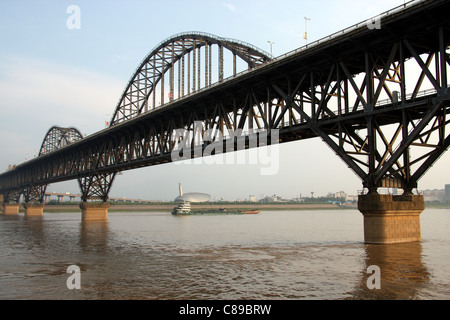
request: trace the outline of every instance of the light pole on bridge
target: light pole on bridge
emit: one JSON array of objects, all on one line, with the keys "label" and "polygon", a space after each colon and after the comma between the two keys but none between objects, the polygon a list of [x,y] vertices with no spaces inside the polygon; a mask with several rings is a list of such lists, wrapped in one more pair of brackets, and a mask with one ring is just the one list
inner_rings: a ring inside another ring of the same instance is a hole
[{"label": "light pole on bridge", "polygon": [[272,47],[274,43],[275,45],[275,42],[269,40],[268,42],[270,45],[270,53],[273,58],[273,56]]},{"label": "light pole on bridge", "polygon": [[303,39],[304,38],[306,42],[307,45],[308,41],[308,37],[307,26],[307,21],[312,19],[305,17],[304,16],[305,22],[305,30]]}]

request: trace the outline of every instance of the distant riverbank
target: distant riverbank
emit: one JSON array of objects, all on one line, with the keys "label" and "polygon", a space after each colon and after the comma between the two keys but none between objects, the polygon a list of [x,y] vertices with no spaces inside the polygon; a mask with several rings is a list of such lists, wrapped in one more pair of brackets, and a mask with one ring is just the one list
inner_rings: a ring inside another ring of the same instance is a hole
[{"label": "distant riverbank", "polygon": [[[196,209],[218,209],[222,208],[230,210],[302,210],[322,210],[345,209],[357,209],[357,203],[351,204],[340,205],[332,203],[226,203],[222,204],[218,203],[195,203],[190,205]],[[157,203],[153,204],[112,204],[109,210],[110,212],[115,211],[171,211],[178,204],[174,203]],[[53,205],[46,205],[44,211],[49,212],[75,212],[81,210],[78,204],[69,204]],[[425,207],[427,208],[446,209],[450,208],[450,205],[446,204],[426,204]],[[24,211],[22,205],[19,210]]]},{"label": "distant riverbank", "polygon": [[[192,208],[199,209],[218,209],[222,208],[232,210],[248,209],[267,210],[292,210],[337,209],[357,209],[356,204],[350,205],[344,205],[340,206],[336,204],[293,204],[289,203],[271,204],[266,204],[256,203],[252,204],[246,203],[238,204],[240,203],[226,204],[209,204],[204,203],[200,204],[191,204]],[[124,205],[120,204],[112,204],[109,211],[171,211],[177,205],[173,203],[165,204],[160,203],[156,204],[128,204]],[[44,211],[51,212],[59,212],[63,211],[67,212],[80,210],[79,205],[77,204],[69,204],[65,205],[46,205]]]},{"label": "distant riverbank", "polygon": [[[191,203],[192,208],[199,209],[218,209],[222,208],[230,210],[303,210],[322,210],[345,209],[357,209],[357,204],[348,204],[340,205],[333,203],[197,203],[199,204]],[[112,204],[109,210],[110,212],[117,211],[170,211],[178,204],[174,203],[151,203],[147,204]],[[47,204],[44,209],[45,212],[75,212],[80,211],[79,204]],[[444,204],[427,203],[425,208],[449,209],[450,205]],[[19,211],[23,212],[23,207],[21,206]]]}]

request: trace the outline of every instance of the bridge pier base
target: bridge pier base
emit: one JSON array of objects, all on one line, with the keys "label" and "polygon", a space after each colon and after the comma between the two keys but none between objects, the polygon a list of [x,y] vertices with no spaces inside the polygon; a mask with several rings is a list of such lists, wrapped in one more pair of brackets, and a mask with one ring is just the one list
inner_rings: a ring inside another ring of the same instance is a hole
[{"label": "bridge pier base", "polygon": [[32,216],[43,216],[43,211],[45,206],[43,203],[37,204],[24,203],[25,212],[25,216],[29,217]]},{"label": "bridge pier base", "polygon": [[364,217],[364,235],[365,243],[370,244],[386,244],[412,242],[421,242],[420,219],[420,213],[425,209],[423,195],[406,194],[397,196],[389,195],[382,195],[375,193],[370,193],[366,195],[360,195],[358,201],[358,208]]},{"label": "bridge pier base", "polygon": [[3,203],[3,214],[6,215],[18,215],[19,211],[19,203],[12,203],[14,204],[7,203]]},{"label": "bridge pier base", "polygon": [[110,206],[110,204],[106,202],[105,202],[98,204],[91,203],[85,202],[80,203],[80,207],[82,211],[82,220],[85,221],[98,221],[107,220],[108,218],[108,210]]}]

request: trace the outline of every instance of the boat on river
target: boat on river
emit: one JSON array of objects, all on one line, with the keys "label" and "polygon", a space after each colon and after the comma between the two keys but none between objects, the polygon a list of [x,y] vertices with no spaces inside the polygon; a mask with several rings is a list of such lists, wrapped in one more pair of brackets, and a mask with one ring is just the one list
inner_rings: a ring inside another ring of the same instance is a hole
[{"label": "boat on river", "polygon": [[177,206],[173,208],[172,214],[175,215],[220,215],[243,214],[256,214],[260,212],[260,210],[229,210],[224,208],[214,209],[198,209],[192,210],[192,208],[189,201],[183,201]]}]

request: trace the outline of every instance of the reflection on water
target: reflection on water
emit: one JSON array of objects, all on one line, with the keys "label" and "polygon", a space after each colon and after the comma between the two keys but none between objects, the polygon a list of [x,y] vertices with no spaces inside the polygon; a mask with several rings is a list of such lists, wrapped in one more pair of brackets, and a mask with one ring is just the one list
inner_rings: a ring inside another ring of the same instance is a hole
[{"label": "reflection on water", "polygon": [[[450,237],[448,231],[450,210],[435,210],[422,215],[423,243],[380,245],[364,245],[362,231],[362,216],[355,210],[340,211],[298,211],[262,212],[257,215],[203,216],[175,217],[168,213],[110,213],[108,222],[81,222],[80,213],[44,214],[44,217],[0,216],[0,299],[6,299],[411,299],[450,299],[448,270]],[[66,288],[67,268],[72,264],[81,268],[81,290],[70,290]],[[377,265],[381,272],[381,289],[367,289],[367,267]]]},{"label": "reflection on water", "polygon": [[366,256],[365,261],[366,269],[373,264],[380,268],[380,289],[375,289],[369,290],[367,284],[368,276],[373,273],[366,274],[362,279],[359,289],[355,294],[354,298],[359,299],[415,299],[420,298],[420,293],[421,289],[429,285],[430,275],[422,261],[422,243],[411,243],[387,245],[365,245],[365,252]]},{"label": "reflection on water", "polygon": [[108,221],[82,221],[80,224],[80,247],[83,251],[87,252],[94,249],[98,252],[104,252],[108,245]]}]

